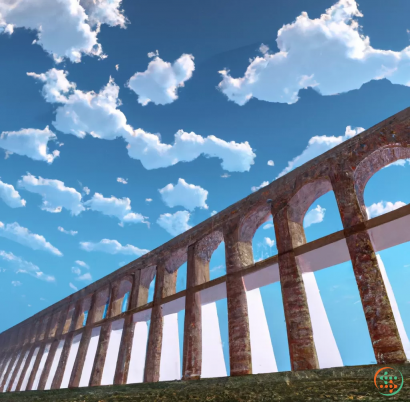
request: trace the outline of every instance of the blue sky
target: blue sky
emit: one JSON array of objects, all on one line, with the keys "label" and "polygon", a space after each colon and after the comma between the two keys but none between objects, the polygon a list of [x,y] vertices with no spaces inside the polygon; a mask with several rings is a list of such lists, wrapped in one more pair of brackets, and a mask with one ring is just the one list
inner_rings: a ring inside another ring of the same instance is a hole
[{"label": "blue sky", "polygon": [[[95,5],[81,0],[75,15],[68,11],[69,0],[62,1],[59,10],[52,0],[40,0],[29,10],[28,1],[19,2],[18,11],[0,7],[0,47],[2,54],[0,81],[0,181],[0,302],[4,307],[0,332],[113,271],[242,198],[255,189],[410,105],[409,22],[410,4],[403,0],[382,1],[364,0],[357,4],[352,0],[272,2],[263,0],[211,2],[172,1],[103,1]],[[359,339],[343,359],[353,364],[372,361],[373,357],[358,296],[350,264],[315,274],[340,351],[349,349],[349,333],[360,333]],[[379,171],[366,186],[365,201],[373,217],[410,202],[409,161]],[[402,275],[409,279],[408,245],[381,252],[408,332],[410,306]],[[342,228],[334,196],[330,192],[313,204],[305,225],[308,242]],[[261,290],[271,335],[283,355],[277,358],[279,370],[289,367],[280,291],[276,283]],[[260,228],[254,238],[255,261],[276,254],[274,228]],[[211,260],[211,278],[224,274],[224,253],[222,244]],[[226,306],[218,307],[223,335],[227,340]],[[342,327],[337,317],[345,311],[351,330]],[[178,277],[178,291],[185,287],[183,271]]]}]

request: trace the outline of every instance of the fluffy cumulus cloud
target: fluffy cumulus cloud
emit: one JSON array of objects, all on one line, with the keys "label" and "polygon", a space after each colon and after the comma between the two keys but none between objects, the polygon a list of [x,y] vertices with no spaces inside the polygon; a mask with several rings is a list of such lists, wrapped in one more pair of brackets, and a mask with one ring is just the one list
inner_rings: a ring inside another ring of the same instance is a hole
[{"label": "fluffy cumulus cloud", "polygon": [[128,83],[129,88],[133,90],[138,96],[138,102],[144,106],[151,102],[158,105],[163,105],[171,103],[178,99],[177,89],[183,87],[185,82],[190,79],[195,68],[194,57],[188,54],[184,54],[172,64],[163,60],[157,56],[149,63],[146,72],[137,72],[131,77]]},{"label": "fluffy cumulus cloud", "polygon": [[70,211],[72,215],[77,215],[84,211],[85,209],[81,202],[82,198],[81,194],[73,188],[65,186],[63,181],[50,179],[44,179],[41,177],[36,178],[34,175],[29,174],[21,177],[23,178],[18,182],[18,186],[30,192],[40,194],[43,200],[42,209],[49,212],[58,213],[64,208]]},{"label": "fluffy cumulus cloud", "polygon": [[63,227],[59,226],[58,229],[61,232],[72,236],[76,236],[74,235],[78,234],[78,231],[68,230],[64,229]]},{"label": "fluffy cumulus cloud", "polygon": [[191,211],[198,207],[201,208],[208,209],[208,205],[206,204],[206,200],[208,195],[208,191],[199,186],[192,184],[188,184],[183,178],[179,178],[178,182],[175,186],[171,183],[159,190],[160,193],[165,204],[170,207],[181,206]]},{"label": "fluffy cumulus cloud", "polygon": [[307,212],[304,218],[304,227],[306,228],[312,225],[313,224],[322,222],[324,220],[325,214],[326,209],[321,207],[320,205],[317,205],[317,207]]},{"label": "fluffy cumulus cloud", "polygon": [[302,153],[290,161],[288,162],[288,166],[276,177],[280,177],[288,173],[294,169],[302,165],[312,159],[331,149],[336,146],[345,141],[364,131],[365,129],[360,127],[352,129],[351,126],[347,126],[345,132],[344,136],[315,136],[310,139],[307,146]]},{"label": "fluffy cumulus cloud", "polygon": [[111,196],[110,198],[106,198],[101,194],[95,193],[91,199],[84,203],[85,206],[94,211],[100,212],[108,216],[113,216],[119,219],[123,223],[147,223],[146,218],[142,215],[138,213],[132,212],[131,205],[131,201],[129,198],[125,197],[121,199]]},{"label": "fluffy cumulus cloud", "polygon": [[223,169],[229,171],[247,172],[254,163],[255,155],[248,142],[238,143],[233,141],[227,142],[212,135],[204,137],[193,132],[189,133],[179,130],[175,135],[174,145],[162,143],[159,134],[149,133],[141,129],[133,129],[127,122],[125,115],[117,108],[120,104],[119,96],[119,88],[111,78],[108,84],[97,93],[92,91],[86,92],[76,89],[75,84],[64,82],[62,75],[66,78],[66,72],[58,74],[50,69],[47,73],[41,74],[30,73],[30,75],[44,83],[43,92],[44,98],[50,102],[59,104],[53,124],[58,130],[66,134],[73,134],[82,139],[87,133],[96,138],[111,140],[121,137],[127,142],[128,153],[130,157],[139,160],[146,169],[153,169],[175,165],[179,162],[190,162],[202,155],[221,159]]},{"label": "fluffy cumulus cloud", "polygon": [[5,183],[0,180],[0,199],[2,199],[9,207],[14,208],[23,207],[27,204],[25,200],[21,198],[20,194],[15,190],[14,186]]},{"label": "fluffy cumulus cloud", "polygon": [[25,260],[22,258],[17,256],[10,252],[7,252],[3,250],[0,250],[0,258],[7,264],[17,273],[24,273],[34,277],[38,279],[43,280],[49,282],[54,282],[56,277],[44,274],[37,265]]},{"label": "fluffy cumulus cloud", "polygon": [[23,284],[19,281],[12,281],[11,284],[16,287],[16,286],[20,286]]},{"label": "fluffy cumulus cloud", "polygon": [[7,156],[14,153],[19,155],[26,156],[34,160],[40,161],[44,161],[48,163],[52,163],[56,157],[60,156],[60,152],[56,149],[50,154],[47,146],[49,141],[56,139],[56,135],[47,126],[44,130],[36,129],[22,129],[18,131],[14,131],[2,132],[0,136],[0,147],[6,151]]},{"label": "fluffy cumulus cloud", "polygon": [[38,0],[34,1],[28,0],[11,0],[0,3],[0,28],[4,33],[13,34],[13,28],[25,28],[37,32],[37,39],[33,42],[39,45],[47,52],[53,56],[56,62],[60,62],[66,57],[73,62],[80,62],[82,55],[92,55],[104,57],[101,46],[98,42],[98,35],[101,24],[125,27],[125,18],[120,9],[121,0]]},{"label": "fluffy cumulus cloud", "polygon": [[332,95],[360,88],[362,84],[374,79],[388,78],[393,83],[407,85],[410,80],[410,46],[401,51],[381,50],[372,48],[369,37],[361,35],[357,18],[362,16],[355,0],[339,0],[317,19],[310,19],[306,12],[302,12],[293,23],[285,25],[279,30],[276,40],[279,52],[269,52],[265,46],[262,56],[256,57],[251,61],[243,77],[234,79],[227,70],[221,71],[223,79],[219,86],[220,90],[231,100],[242,106],[253,97],[270,102],[293,103],[298,100],[298,93],[301,88],[314,87],[323,95]]},{"label": "fluffy cumulus cloud", "polygon": [[267,165],[270,166],[274,166],[274,161],[272,160],[268,160]]},{"label": "fluffy cumulus cloud", "polygon": [[215,157],[222,160],[222,169],[229,171],[236,171],[240,172],[249,171],[254,162],[255,155],[248,142],[238,143],[233,141],[227,142],[212,135],[204,137],[193,132],[187,133],[180,129],[175,135],[175,140],[173,145],[161,143],[160,136],[146,132],[140,128],[132,132],[130,136],[126,139],[128,143],[128,154],[133,158],[140,160],[143,165],[146,169],[152,169],[171,166],[179,162],[190,162],[202,155],[209,157]]},{"label": "fluffy cumulus cloud", "polygon": [[187,211],[179,211],[172,214],[169,213],[161,214],[156,223],[163,228],[169,233],[174,236],[176,236],[186,231],[192,227],[188,223],[191,214]]},{"label": "fluffy cumulus cloud", "polygon": [[217,211],[213,210],[210,214],[210,216],[213,216],[217,214]]},{"label": "fluffy cumulus cloud", "polygon": [[264,181],[258,186],[252,186],[251,188],[252,192],[255,192],[264,187],[268,185],[269,183],[268,181]]},{"label": "fluffy cumulus cloud", "polygon": [[403,201],[398,201],[394,203],[390,202],[381,201],[373,204],[368,207],[366,207],[367,214],[369,219],[392,211],[402,207],[406,205]]},{"label": "fluffy cumulus cloud", "polygon": [[273,247],[275,245],[275,241],[274,240],[269,238],[270,237],[265,237],[264,240],[266,245],[270,247]]},{"label": "fluffy cumulus cloud", "polygon": [[32,233],[26,228],[21,226],[16,222],[9,224],[5,224],[0,221],[0,236],[11,240],[33,249],[46,251],[58,256],[62,256],[63,255],[58,249],[53,246],[41,235]]},{"label": "fluffy cumulus cloud", "polygon": [[70,282],[69,285],[69,287],[75,291],[78,291],[78,289],[75,285]]},{"label": "fluffy cumulus cloud", "polygon": [[125,178],[118,177],[117,180],[117,182],[124,184],[128,184],[128,179],[123,179]]},{"label": "fluffy cumulus cloud", "polygon": [[97,251],[104,252],[110,254],[120,254],[140,256],[149,252],[149,250],[145,249],[141,249],[135,246],[129,244],[122,246],[117,240],[103,239],[99,242],[81,242],[80,246],[83,250],[91,252],[92,251]]}]

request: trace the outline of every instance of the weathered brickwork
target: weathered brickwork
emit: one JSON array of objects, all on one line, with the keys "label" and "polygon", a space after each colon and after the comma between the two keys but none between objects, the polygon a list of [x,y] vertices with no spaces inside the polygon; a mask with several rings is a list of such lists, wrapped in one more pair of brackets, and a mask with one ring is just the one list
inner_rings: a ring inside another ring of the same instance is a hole
[{"label": "weathered brickwork", "polygon": [[[237,391],[238,398],[245,398],[247,383],[265,395],[257,400],[268,400],[268,392],[280,393],[272,377],[248,377],[253,371],[248,307],[244,275],[262,269],[264,262],[254,264],[251,240],[259,226],[268,221],[274,222],[279,255],[269,259],[278,263],[292,370],[298,372],[319,368],[306,292],[297,255],[319,243],[307,244],[302,222],[306,212],[317,198],[330,191],[334,191],[344,230],[318,242],[345,239],[352,263],[377,364],[404,364],[406,357],[368,230],[368,221],[363,196],[365,185],[374,173],[396,160],[410,157],[410,109],[406,109],[312,160],[138,259],[0,334],[0,391],[28,391],[32,388],[58,390],[64,381],[72,391],[79,387],[92,340],[93,329],[100,328],[98,341],[86,385],[97,387],[102,383],[107,362],[107,351],[115,323],[122,319],[123,324],[116,361],[108,363],[114,366],[113,384],[127,384],[135,330],[134,317],[139,314],[149,314],[150,323],[143,376],[143,382],[159,382],[164,328],[164,306],[180,299],[185,303],[185,323],[182,370],[183,380],[201,379],[202,347],[201,290],[225,283],[228,311],[230,376],[244,378],[200,382],[198,393],[206,383],[216,392],[224,392],[227,386],[245,388]],[[223,240],[225,247],[227,276],[209,281],[209,264],[212,254]],[[318,374],[294,374],[277,374],[282,380],[281,389],[289,390],[295,378],[302,388],[320,387],[315,379]],[[176,385],[134,388],[168,401],[161,396],[178,389],[184,399],[197,385]],[[187,289],[176,294],[177,269],[187,261]],[[69,376],[65,375],[73,339],[82,334]],[[154,301],[147,304],[148,288],[155,275]],[[70,400],[69,391],[49,391],[46,395],[61,395],[58,400]],[[95,395],[88,391],[79,400],[92,400],[100,388],[95,388]],[[410,214],[409,207],[403,207],[401,215]],[[116,388],[125,395],[131,388]],[[342,374],[340,378],[334,384],[340,391]],[[367,385],[358,385],[360,392],[365,392]],[[266,388],[257,378],[266,378]],[[330,392],[337,399],[330,386],[322,392]],[[242,400],[221,397],[213,400]],[[49,353],[42,363],[42,358],[46,349]],[[246,400],[253,400],[254,396],[246,394]],[[122,400],[110,395],[107,400]],[[35,376],[42,367],[41,378]],[[327,384],[333,384],[330,373]],[[388,219],[396,219],[393,212]]]}]

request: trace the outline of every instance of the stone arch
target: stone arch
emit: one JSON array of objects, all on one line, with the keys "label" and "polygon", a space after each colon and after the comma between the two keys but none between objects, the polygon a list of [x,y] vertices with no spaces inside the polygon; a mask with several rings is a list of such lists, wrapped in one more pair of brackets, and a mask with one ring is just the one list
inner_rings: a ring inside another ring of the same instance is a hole
[{"label": "stone arch", "polygon": [[[222,231],[217,230],[206,236],[200,240],[195,244],[195,252],[196,264],[201,264],[203,268],[197,271],[201,277],[196,278],[197,284],[203,283],[209,281],[211,276],[210,268],[211,269],[210,263],[213,257],[215,252],[221,245],[222,248],[224,242],[223,235]],[[223,260],[225,260],[225,256],[224,247],[223,247],[219,257],[221,257],[223,252]],[[218,276],[225,274],[225,270],[222,269],[217,275]],[[218,255],[215,257],[218,258]],[[225,262],[222,264],[225,265]]]},{"label": "stone arch", "polygon": [[238,242],[241,246],[241,249],[246,250],[246,254],[248,255],[248,264],[254,263],[254,246],[253,241],[256,233],[259,233],[258,229],[266,222],[271,222],[273,225],[273,220],[271,212],[271,205],[268,192],[264,192],[263,195],[266,195],[266,200],[259,202],[240,218],[239,226],[237,234],[238,238]]},{"label": "stone arch", "polygon": [[267,201],[265,204],[260,204],[253,208],[247,213],[241,219],[239,230],[239,240],[243,242],[252,242],[253,237],[258,228],[265,222],[269,221],[271,214],[271,209],[270,205]]},{"label": "stone arch", "polygon": [[110,290],[109,286],[106,286],[106,287],[98,291],[96,296],[95,305],[95,310],[93,320],[93,322],[97,322],[107,317],[105,317],[107,313],[110,294]]},{"label": "stone arch", "polygon": [[81,309],[79,313],[77,321],[74,329],[78,329],[84,326],[85,326],[88,316],[89,311],[91,306],[91,295],[84,298],[84,299],[81,304]]},{"label": "stone arch", "polygon": [[111,316],[115,316],[120,314],[128,309],[133,280],[132,276],[127,275],[119,280],[118,283],[117,288],[114,295],[113,294],[114,299],[112,303]]},{"label": "stone arch", "polygon": [[381,148],[375,151],[362,160],[357,167],[354,173],[354,180],[357,199],[364,215],[365,219],[368,219],[364,199],[364,192],[366,185],[373,175],[380,170],[390,164],[399,160],[410,158],[410,147],[400,146],[389,146],[387,147]]}]

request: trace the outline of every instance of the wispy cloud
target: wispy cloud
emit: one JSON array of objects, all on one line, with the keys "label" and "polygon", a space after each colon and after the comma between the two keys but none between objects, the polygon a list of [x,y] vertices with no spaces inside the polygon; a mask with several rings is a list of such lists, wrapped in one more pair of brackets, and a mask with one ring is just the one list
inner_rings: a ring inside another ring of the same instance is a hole
[{"label": "wispy cloud", "polygon": [[17,256],[10,252],[7,252],[3,250],[0,250],[0,258],[12,268],[17,274],[23,273],[27,274],[38,279],[43,280],[49,282],[55,282],[55,276],[47,275],[42,272],[39,267],[31,262],[27,261],[22,258]]}]

